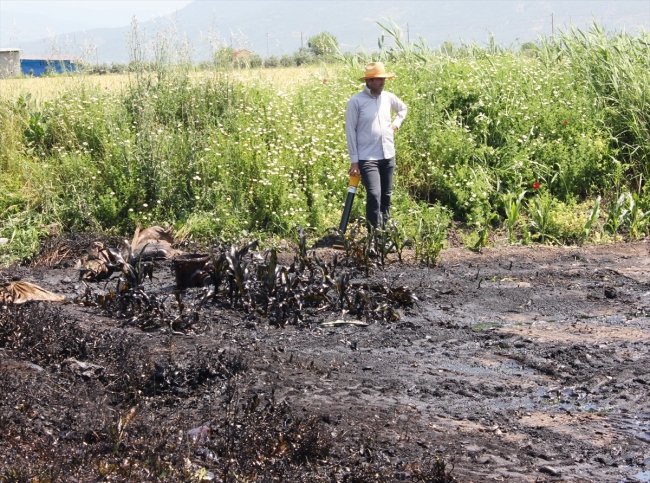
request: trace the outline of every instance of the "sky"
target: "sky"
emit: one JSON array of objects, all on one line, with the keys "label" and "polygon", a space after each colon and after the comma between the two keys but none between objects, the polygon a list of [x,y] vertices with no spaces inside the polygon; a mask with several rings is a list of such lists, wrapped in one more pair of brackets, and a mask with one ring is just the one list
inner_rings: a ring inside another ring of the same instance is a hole
[{"label": "sky", "polygon": [[[0,0],[0,25],[2,29],[0,33],[0,44],[4,47],[14,42],[36,40],[46,36],[48,29],[55,35],[59,35],[80,30],[87,30],[97,28],[111,28],[122,27],[129,24],[134,15],[140,20],[149,20],[157,16],[168,15],[190,4],[192,0],[74,0]],[[24,23],[26,18],[30,19],[30,23]]]},{"label": "sky", "polygon": [[48,54],[55,46],[66,45],[65,53],[76,54],[88,45],[92,45],[93,59],[99,62],[128,62],[125,39],[131,19],[136,16],[140,25],[146,27],[150,40],[171,17],[193,45],[194,61],[210,57],[206,39],[214,32],[226,43],[252,50],[262,56],[291,54],[312,35],[327,29],[336,35],[343,50],[353,51],[360,48],[374,51],[381,30],[376,21],[394,20],[415,41],[420,34],[434,47],[445,41],[457,43],[474,41],[484,45],[492,33],[500,44],[515,45],[552,33],[551,13],[556,31],[574,25],[585,29],[594,19],[611,31],[625,29],[634,33],[640,28],[650,30],[650,0],[346,0],[169,0],[0,0],[0,47],[19,47],[26,55]]}]

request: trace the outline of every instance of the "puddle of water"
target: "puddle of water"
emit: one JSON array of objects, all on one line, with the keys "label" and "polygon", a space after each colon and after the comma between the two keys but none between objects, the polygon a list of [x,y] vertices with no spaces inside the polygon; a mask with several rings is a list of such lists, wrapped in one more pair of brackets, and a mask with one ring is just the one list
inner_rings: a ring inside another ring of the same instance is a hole
[{"label": "puddle of water", "polygon": [[512,375],[518,374],[519,375],[535,375],[536,371],[528,367],[522,365],[516,361],[510,360],[501,361],[497,368],[495,372],[498,372],[503,374]]},{"label": "puddle of water", "polygon": [[574,392],[571,388],[566,388],[559,392],[554,391],[548,394],[546,387],[539,387],[534,394],[533,402],[547,406],[557,406],[557,408],[567,410],[573,412],[600,412],[605,411],[605,408],[593,402],[589,402],[584,399],[580,399],[578,394]]},{"label": "puddle of water", "polygon": [[439,360],[436,365],[437,370],[442,370],[446,373],[450,373],[456,375],[470,376],[474,377],[483,378],[487,380],[494,380],[495,378],[499,378],[498,373],[504,373],[501,370],[488,367],[482,364],[477,364],[474,359],[468,358],[466,364],[458,363],[462,361],[454,360]]},{"label": "puddle of water", "polygon": [[472,376],[494,381],[499,380],[508,381],[503,377],[514,375],[520,376],[527,375],[533,376],[538,374],[535,370],[528,367],[523,366],[518,362],[511,359],[499,360],[492,359],[485,361],[475,356],[475,347],[464,343],[461,345],[448,349],[452,352],[459,348],[469,352],[455,352],[450,358],[450,354],[445,354],[440,358],[438,346],[428,351],[431,353],[436,353],[435,364],[433,359],[430,360],[428,354],[423,356],[426,361],[434,364],[437,370],[439,369],[459,375]]},{"label": "puddle of water", "polygon": [[577,411],[588,412],[605,412],[607,409],[594,403],[582,403],[578,406],[570,402],[568,403],[559,403],[558,408],[566,410],[573,412]]},{"label": "puddle of water", "polygon": [[636,481],[640,482],[641,483],[650,483],[650,471],[645,471],[631,476],[636,479]]}]

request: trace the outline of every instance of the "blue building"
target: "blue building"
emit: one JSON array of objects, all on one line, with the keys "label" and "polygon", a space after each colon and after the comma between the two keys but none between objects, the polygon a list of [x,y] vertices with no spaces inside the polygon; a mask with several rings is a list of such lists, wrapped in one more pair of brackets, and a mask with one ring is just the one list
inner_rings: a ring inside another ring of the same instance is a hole
[{"label": "blue building", "polygon": [[37,77],[42,75],[47,72],[54,72],[58,73],[78,71],[79,59],[75,57],[51,56],[41,56],[39,57],[29,57],[20,59],[20,63],[21,73],[25,75],[31,75]]}]

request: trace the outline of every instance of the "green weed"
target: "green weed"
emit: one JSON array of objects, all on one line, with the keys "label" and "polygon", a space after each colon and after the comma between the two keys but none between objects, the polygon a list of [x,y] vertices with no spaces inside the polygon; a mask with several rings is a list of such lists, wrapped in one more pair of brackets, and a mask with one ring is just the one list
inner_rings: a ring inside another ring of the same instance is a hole
[{"label": "green weed", "polygon": [[522,203],[526,193],[527,192],[523,191],[516,197],[511,193],[504,194],[502,197],[503,208],[505,213],[504,222],[509,235],[510,244],[515,242],[515,230],[519,220]]},{"label": "green weed", "polygon": [[606,230],[616,238],[620,229],[627,221],[629,211],[626,205],[627,197],[625,193],[624,193],[611,201],[608,208],[607,218],[604,226]]},{"label": "green weed", "polygon": [[482,331],[492,329],[499,328],[503,326],[503,324],[498,322],[483,322],[471,326],[472,330],[477,331]]},{"label": "green weed", "polygon": [[415,239],[415,258],[429,266],[436,266],[439,262],[439,258],[447,236],[447,231],[450,221],[449,214],[443,209],[438,206],[434,206],[429,208],[433,215],[421,218]]},{"label": "green weed", "polygon": [[539,195],[532,199],[532,201],[528,202],[527,208],[530,219],[530,226],[534,233],[532,236],[537,239],[540,243],[546,243],[547,239],[557,242],[557,239],[550,234],[551,231],[554,224],[553,213],[552,200],[549,196]]},{"label": "green weed", "polygon": [[644,234],[650,221],[650,210],[644,211],[641,206],[642,201],[636,193],[628,194],[629,205],[628,214],[626,221],[626,225],[628,229],[630,239],[635,240]]},{"label": "green weed", "polygon": [[601,199],[599,196],[594,203],[590,216],[586,222],[582,231],[582,235],[580,239],[581,245],[589,237],[600,214],[600,205]]}]

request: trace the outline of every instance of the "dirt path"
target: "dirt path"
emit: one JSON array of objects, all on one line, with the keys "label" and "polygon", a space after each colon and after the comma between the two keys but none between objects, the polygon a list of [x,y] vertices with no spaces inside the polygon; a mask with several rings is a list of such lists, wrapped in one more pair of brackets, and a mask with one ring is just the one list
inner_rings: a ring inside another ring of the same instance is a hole
[{"label": "dirt path", "polygon": [[[541,482],[545,481],[612,482],[650,481],[650,429],[649,370],[650,256],[646,242],[577,248],[549,247],[490,249],[479,255],[458,248],[445,251],[441,265],[433,269],[395,264],[372,277],[413,288],[421,302],[395,322],[357,326],[322,327],[321,321],[341,318],[340,314],[312,314],[305,326],[278,328],[215,305],[200,310],[204,326],[190,335],[176,335],[163,331],[146,333],[110,318],[98,317],[96,307],[62,306],[63,318],[73,320],[90,332],[111,329],[149,350],[140,356],[143,367],[161,368],[161,358],[187,368],[190,361],[211,350],[238,354],[248,362],[240,377],[241,392],[285,404],[296,414],[319,419],[332,445],[327,464],[345,463],[353,453],[356,459],[391,468],[393,480],[414,478],[413,462],[441,455],[454,466],[454,474],[461,482]],[[24,387],[31,387],[27,381],[53,381],[68,391],[85,384],[86,398],[95,400],[97,414],[112,414],[129,406],[123,399],[113,401],[106,380],[66,378],[61,361],[43,371],[29,370],[21,360],[45,365],[44,359],[6,345],[0,352],[0,373],[21,374]],[[223,382],[202,382],[200,391],[179,383],[177,391],[139,401],[151,419],[176,417],[189,429],[215,419],[211,414],[227,395]],[[13,275],[72,296],[81,294],[74,270],[61,268],[45,271],[21,269]],[[52,415],[67,395],[56,388],[41,397],[39,413],[48,413],[52,438],[62,441],[64,431],[76,431],[74,423],[63,425],[64,416]],[[20,401],[5,399],[19,424],[33,429],[34,419],[18,417]],[[8,422],[0,441],[0,452],[13,444],[6,436],[18,430]],[[88,349],[86,361],[101,363],[101,354]],[[167,285],[159,280],[156,290],[164,293]],[[169,268],[159,270],[162,278]]]}]

